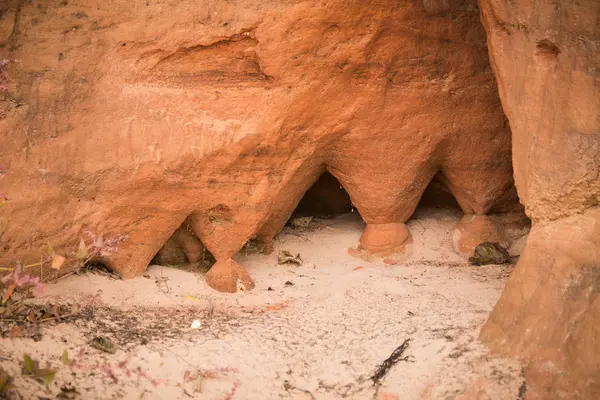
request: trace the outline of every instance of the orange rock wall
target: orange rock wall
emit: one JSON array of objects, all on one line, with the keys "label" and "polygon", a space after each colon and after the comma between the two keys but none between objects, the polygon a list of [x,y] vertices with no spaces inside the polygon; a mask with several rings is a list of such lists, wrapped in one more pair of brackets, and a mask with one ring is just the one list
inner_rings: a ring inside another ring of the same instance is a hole
[{"label": "orange rock wall", "polygon": [[339,180],[368,224],[402,223],[410,217],[430,180],[439,173],[466,213],[484,214],[500,204],[514,200],[509,127],[500,105],[476,1],[347,1],[174,1],[92,0],[84,2],[57,0],[4,2],[0,26],[1,56],[20,60],[6,69],[11,93],[2,103],[0,127],[0,161],[6,167],[0,182],[9,202],[1,211],[4,222],[1,264],[39,259],[48,242],[65,252],[76,249],[82,227],[104,237],[128,236],[116,252],[106,255],[105,261],[127,278],[140,274],[154,255],[189,215],[194,231],[218,261],[229,259],[254,235],[269,240],[280,230],[305,192],[326,169]]},{"label": "orange rock wall", "polygon": [[[19,60],[6,68],[10,92],[0,102],[0,191],[7,199],[0,211],[0,264],[37,261],[49,243],[65,254],[75,251],[83,229],[108,238],[129,237],[103,260],[127,278],[138,275],[185,219],[217,260],[220,267],[209,279],[234,292],[236,281],[252,285],[246,272],[229,259],[253,236],[268,240],[277,234],[309,187],[327,170],[340,182],[367,223],[366,247],[408,234],[404,226],[434,175],[453,195],[466,214],[485,214],[514,202],[510,131],[496,92],[511,124],[514,177],[521,200],[534,223],[527,247],[503,295],[482,332],[482,339],[496,350],[530,359],[527,376],[529,398],[599,398],[600,242],[600,98],[599,0],[480,0],[480,9],[474,0],[283,1],[93,0],[82,2],[62,0],[0,1],[0,58]],[[488,221],[468,216],[462,221]],[[480,24],[480,12],[488,37]]]},{"label": "orange rock wall", "polygon": [[513,159],[516,184],[520,198],[533,222],[527,246],[500,299],[481,334],[482,339],[497,351],[510,355],[518,355],[530,361],[526,376],[529,398],[600,399],[600,79],[600,1],[502,0],[481,0],[482,17],[487,33],[491,62],[497,77],[501,99],[510,122],[513,136]]}]

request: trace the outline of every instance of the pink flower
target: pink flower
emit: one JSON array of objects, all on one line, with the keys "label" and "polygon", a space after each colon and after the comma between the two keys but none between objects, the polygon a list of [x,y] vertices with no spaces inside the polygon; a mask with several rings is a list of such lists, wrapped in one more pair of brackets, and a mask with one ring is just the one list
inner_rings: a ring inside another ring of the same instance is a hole
[{"label": "pink flower", "polygon": [[13,284],[17,287],[29,286],[33,286],[38,290],[43,290],[43,286],[40,281],[40,277],[31,276],[26,274],[24,275],[21,274],[21,266],[17,265],[12,271],[12,272],[2,278],[2,282],[10,285]]}]

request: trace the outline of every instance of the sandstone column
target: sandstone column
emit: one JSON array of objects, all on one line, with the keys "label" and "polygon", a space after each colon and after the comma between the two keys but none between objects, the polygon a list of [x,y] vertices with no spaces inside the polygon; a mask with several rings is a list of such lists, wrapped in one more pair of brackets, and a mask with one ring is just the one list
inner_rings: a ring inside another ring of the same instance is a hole
[{"label": "sandstone column", "polygon": [[[247,290],[252,290],[256,286],[250,275],[243,266],[233,260],[233,256],[243,247],[250,235],[243,231],[254,228],[251,224],[235,223],[227,207],[222,205],[205,214],[198,212],[191,215],[189,219],[190,224],[195,233],[215,258],[216,262],[207,273],[205,277],[207,284],[214,289],[223,292],[235,293],[238,289]],[[231,234],[225,234],[228,230]]]},{"label": "sandstone column", "polygon": [[513,159],[517,189],[533,225],[527,246],[500,299],[481,333],[482,340],[495,350],[506,354],[524,357],[530,361],[527,373],[528,395],[546,398],[598,398],[600,394],[600,231],[600,57],[600,1],[504,0],[480,0],[482,19],[487,32],[490,57],[495,72],[504,109],[509,119],[513,135]]}]

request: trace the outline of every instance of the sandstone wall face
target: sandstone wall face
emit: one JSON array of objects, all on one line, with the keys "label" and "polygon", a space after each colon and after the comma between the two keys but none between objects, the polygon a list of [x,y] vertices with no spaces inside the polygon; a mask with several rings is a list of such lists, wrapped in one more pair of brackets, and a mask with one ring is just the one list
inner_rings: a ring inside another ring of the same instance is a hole
[{"label": "sandstone wall face", "polygon": [[552,219],[573,214],[600,203],[600,137],[598,133],[600,117],[598,78],[600,25],[598,21],[599,0],[562,2],[525,0],[515,2],[484,0],[482,6],[492,63],[496,72],[500,94],[513,131],[513,152],[515,175],[519,196],[530,217],[534,219]]},{"label": "sandstone wall face", "polygon": [[465,213],[481,214],[514,200],[509,128],[498,98],[495,79],[489,65],[484,34],[476,1],[279,1],[245,0],[235,2],[213,1],[47,0],[4,2],[0,26],[1,56],[20,60],[6,69],[11,93],[2,104],[0,135],[1,189],[8,199],[2,211],[3,222],[1,264],[38,259],[50,240],[55,249],[76,250],[82,228],[105,237],[128,236],[105,261],[125,277],[137,276],[185,219],[219,262],[231,258],[251,237],[272,238],[280,230],[307,189],[327,169],[339,180],[368,224],[401,224],[410,217],[430,180],[439,172]]},{"label": "sandstone wall face", "polygon": [[600,245],[600,1],[527,1],[481,0],[482,17],[487,33],[492,66],[497,76],[500,95],[512,129],[515,178],[519,196],[534,224],[525,250],[500,300],[482,332],[482,339],[495,349],[508,354],[524,356],[533,361],[527,373],[531,398],[600,398]]}]

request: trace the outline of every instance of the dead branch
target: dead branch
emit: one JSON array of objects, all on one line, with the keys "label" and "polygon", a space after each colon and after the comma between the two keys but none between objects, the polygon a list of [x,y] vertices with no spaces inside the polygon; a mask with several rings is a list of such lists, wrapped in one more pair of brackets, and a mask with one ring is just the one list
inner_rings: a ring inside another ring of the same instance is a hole
[{"label": "dead branch", "polygon": [[412,362],[410,356],[400,358],[404,352],[408,347],[411,340],[412,339],[408,338],[397,348],[393,351],[391,355],[381,364],[377,368],[373,376],[370,378],[373,382],[374,386],[380,384],[381,379],[388,373],[392,366],[393,366],[400,361]]}]

